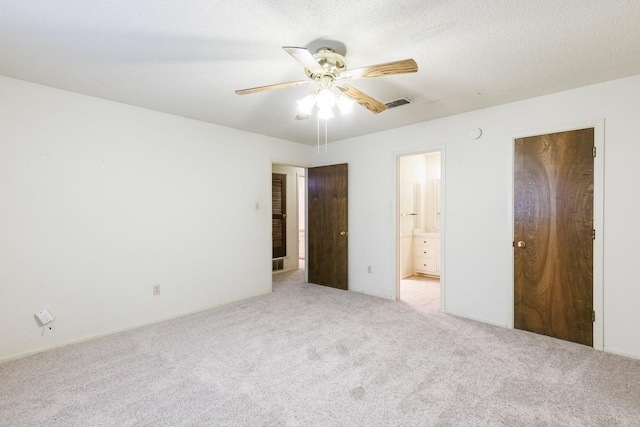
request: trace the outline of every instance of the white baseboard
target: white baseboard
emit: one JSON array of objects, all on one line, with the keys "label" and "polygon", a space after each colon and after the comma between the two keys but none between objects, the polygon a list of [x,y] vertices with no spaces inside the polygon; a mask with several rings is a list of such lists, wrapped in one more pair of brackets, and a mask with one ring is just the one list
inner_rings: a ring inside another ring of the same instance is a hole
[{"label": "white baseboard", "polygon": [[458,317],[478,322],[500,327],[507,328],[508,328],[507,324],[503,323],[488,321],[484,319],[477,318],[470,316],[464,315],[448,310],[444,310],[443,313],[457,317]]},{"label": "white baseboard", "polygon": [[395,300],[395,297],[387,295],[385,295],[373,292],[360,290],[358,289],[348,289],[349,291],[356,292],[362,294],[371,296],[385,299],[390,300]]},{"label": "white baseboard", "polygon": [[604,352],[610,353],[626,357],[633,359],[640,360],[640,355],[634,354],[629,353],[606,347],[605,345],[604,350]]}]

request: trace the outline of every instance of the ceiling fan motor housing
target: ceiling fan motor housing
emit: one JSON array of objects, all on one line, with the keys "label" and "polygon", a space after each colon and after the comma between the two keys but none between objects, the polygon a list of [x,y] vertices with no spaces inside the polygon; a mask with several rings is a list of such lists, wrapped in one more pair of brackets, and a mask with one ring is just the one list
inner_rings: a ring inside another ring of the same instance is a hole
[{"label": "ceiling fan motor housing", "polygon": [[331,83],[334,80],[347,68],[347,63],[345,58],[331,49],[332,48],[319,48],[316,53],[313,55],[324,70],[322,73],[315,73],[305,68],[305,72],[309,78],[315,81]]}]

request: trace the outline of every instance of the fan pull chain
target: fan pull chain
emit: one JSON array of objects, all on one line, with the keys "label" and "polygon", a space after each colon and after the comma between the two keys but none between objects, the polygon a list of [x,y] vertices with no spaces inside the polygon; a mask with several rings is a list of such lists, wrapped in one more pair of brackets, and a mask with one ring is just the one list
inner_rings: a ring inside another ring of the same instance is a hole
[{"label": "fan pull chain", "polygon": [[325,154],[329,153],[328,152],[328,141],[327,143],[328,135],[328,120],[325,120]]},{"label": "fan pull chain", "polygon": [[[324,134],[325,154],[329,153],[328,152],[328,120],[324,120],[325,125],[324,128]],[[318,115],[317,118],[317,153],[320,154],[320,119]]]}]

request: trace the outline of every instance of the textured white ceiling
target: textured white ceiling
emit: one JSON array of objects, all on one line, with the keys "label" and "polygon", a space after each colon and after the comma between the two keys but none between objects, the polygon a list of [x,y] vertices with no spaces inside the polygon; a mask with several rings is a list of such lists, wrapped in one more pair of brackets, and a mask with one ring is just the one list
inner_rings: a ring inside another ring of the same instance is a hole
[{"label": "textured white ceiling", "polygon": [[306,144],[316,143],[316,120],[294,121],[296,102],[310,91],[309,85],[239,96],[233,90],[306,78],[300,65],[280,48],[287,45],[319,47],[327,40],[345,48],[349,67],[353,68],[413,57],[419,65],[419,73],[351,81],[352,85],[385,103],[408,95],[416,103],[376,114],[357,106],[349,116],[334,118],[329,125],[329,141],[333,141],[472,110],[550,93],[640,73],[640,1],[636,0],[408,0],[337,1],[249,0],[220,1],[118,0],[87,1],[83,0],[0,0],[0,74],[6,76]]}]

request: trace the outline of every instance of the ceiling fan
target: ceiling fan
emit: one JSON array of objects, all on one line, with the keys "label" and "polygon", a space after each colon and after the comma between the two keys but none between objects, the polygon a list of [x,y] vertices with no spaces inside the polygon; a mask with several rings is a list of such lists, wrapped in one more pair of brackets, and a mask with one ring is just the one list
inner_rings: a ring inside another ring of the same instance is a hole
[{"label": "ceiling fan", "polygon": [[[417,72],[418,68],[416,62],[412,59],[408,59],[347,70],[347,63],[344,56],[327,47],[319,48],[314,55],[307,48],[287,46],[282,48],[303,65],[308,79],[243,89],[234,91],[237,95],[241,95],[313,83],[317,83],[318,87],[306,98],[298,102],[301,107],[296,119],[300,120],[310,118],[311,111],[317,101],[319,118],[328,118],[332,116],[331,110],[322,111],[322,105],[335,105],[336,98],[331,89],[336,88],[339,94],[356,102],[365,108],[376,114],[388,109],[386,105],[348,84],[341,82],[356,79]],[[327,117],[322,117],[323,114],[331,114]],[[337,101],[340,105],[339,95]]]}]

